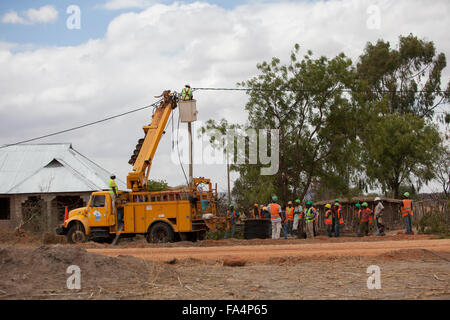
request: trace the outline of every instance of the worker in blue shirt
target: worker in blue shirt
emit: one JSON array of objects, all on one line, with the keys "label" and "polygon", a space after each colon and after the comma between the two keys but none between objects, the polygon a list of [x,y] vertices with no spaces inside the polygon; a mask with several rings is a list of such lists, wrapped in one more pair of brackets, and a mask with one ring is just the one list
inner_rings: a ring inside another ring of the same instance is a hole
[{"label": "worker in blue shirt", "polygon": [[[231,229],[231,238],[234,238],[235,230],[236,219],[240,216],[239,215],[234,208],[233,204],[230,204],[226,214],[227,218],[230,218],[231,216],[231,224],[232,222]],[[228,228],[225,233],[224,238],[225,240],[228,236],[228,230],[229,232]]]}]

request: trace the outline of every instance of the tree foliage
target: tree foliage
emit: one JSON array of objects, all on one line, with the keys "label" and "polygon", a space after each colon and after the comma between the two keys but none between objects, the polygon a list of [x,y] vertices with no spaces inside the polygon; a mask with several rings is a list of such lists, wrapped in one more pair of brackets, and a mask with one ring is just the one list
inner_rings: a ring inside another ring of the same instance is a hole
[{"label": "tree foliage", "polygon": [[448,99],[449,84],[446,91],[441,90],[441,74],[446,65],[446,59],[443,53],[436,54],[433,42],[421,40],[412,35],[405,37],[400,36],[398,49],[392,49],[389,43],[380,40],[375,44],[368,43],[357,64],[355,89],[353,97],[359,108],[358,114],[362,125],[357,135],[363,147],[361,161],[371,186],[380,185],[384,191],[389,191],[394,197],[398,197],[400,184],[417,182],[419,187],[433,178],[433,162],[440,140],[437,127],[431,124],[435,109]]},{"label": "tree foliage", "polygon": [[278,195],[282,202],[298,198],[303,199],[308,193],[312,182],[318,177],[325,177],[337,183],[328,185],[330,188],[348,185],[347,169],[352,157],[350,152],[355,135],[354,126],[356,118],[353,106],[343,91],[351,85],[353,80],[352,61],[342,53],[332,59],[321,57],[314,59],[310,50],[301,58],[300,53],[300,46],[297,44],[291,53],[289,65],[285,65],[277,58],[273,58],[271,62],[264,62],[256,66],[261,74],[238,85],[253,89],[248,92],[249,100],[245,108],[249,113],[248,126],[255,128],[279,129],[279,172],[274,176],[256,177],[255,168],[248,165],[241,165],[235,168],[241,175],[235,185],[234,194],[265,187]]},{"label": "tree foliage", "polygon": [[149,193],[150,192],[154,192],[167,190],[170,188],[168,184],[165,180],[155,180],[149,179],[148,181],[148,185],[147,185]]}]

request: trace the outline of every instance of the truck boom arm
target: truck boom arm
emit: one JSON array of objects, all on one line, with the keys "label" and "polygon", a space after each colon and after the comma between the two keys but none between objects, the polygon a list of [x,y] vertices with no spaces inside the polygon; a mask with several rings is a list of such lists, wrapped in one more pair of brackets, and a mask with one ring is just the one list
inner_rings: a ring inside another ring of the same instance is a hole
[{"label": "truck boom arm", "polygon": [[146,191],[147,187],[148,177],[152,162],[161,138],[164,133],[164,130],[173,109],[177,108],[177,93],[171,94],[169,89],[162,93],[163,100],[154,112],[151,124],[143,127],[143,129],[146,135],[142,142],[137,145],[133,155],[129,162],[129,163],[133,165],[133,172],[130,172],[127,177],[127,188],[137,192],[142,191]]}]

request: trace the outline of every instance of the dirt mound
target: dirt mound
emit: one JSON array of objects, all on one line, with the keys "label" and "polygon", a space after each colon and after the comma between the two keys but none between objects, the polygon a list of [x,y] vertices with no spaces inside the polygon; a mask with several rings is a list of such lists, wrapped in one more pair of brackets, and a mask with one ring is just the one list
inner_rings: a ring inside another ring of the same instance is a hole
[{"label": "dirt mound", "polygon": [[[102,297],[113,295],[115,298],[123,292],[145,287],[148,283],[154,282],[156,274],[159,281],[175,279],[170,272],[160,272],[169,267],[158,262],[146,261],[130,256],[108,257],[88,252],[82,248],[74,246],[64,246],[59,244],[51,246],[42,246],[36,249],[9,247],[0,248],[0,298],[4,298],[21,296],[35,298],[62,298],[66,295],[73,294],[73,290],[67,289],[67,279],[72,275],[67,272],[67,268],[72,265],[78,266],[81,271],[81,287],[80,294],[95,296],[99,291],[103,291]],[[126,284],[118,287],[117,284]]]},{"label": "dirt mound", "polygon": [[449,259],[450,254],[447,252],[436,252],[428,250],[420,249],[403,249],[399,250],[394,250],[386,253],[380,254],[375,258],[380,259],[387,261],[436,261],[442,259],[438,256],[440,256],[444,258]]},{"label": "dirt mound", "polygon": [[42,242],[44,245],[53,244],[66,244],[67,242],[67,241],[66,237],[61,235],[57,235],[53,232],[48,232],[44,234],[42,238]]}]

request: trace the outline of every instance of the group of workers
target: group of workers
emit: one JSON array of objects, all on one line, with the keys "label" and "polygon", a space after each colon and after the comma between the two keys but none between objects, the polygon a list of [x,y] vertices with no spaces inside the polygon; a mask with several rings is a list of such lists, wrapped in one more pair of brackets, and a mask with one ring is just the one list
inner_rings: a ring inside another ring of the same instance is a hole
[{"label": "group of workers", "polygon": [[[279,239],[283,229],[284,239],[288,239],[288,235],[293,236],[297,235],[298,238],[314,238],[318,233],[318,221],[319,213],[314,206],[312,201],[307,201],[303,209],[300,199],[295,200],[295,205],[290,200],[284,210],[282,208],[278,202],[277,196],[272,196],[272,202],[266,206],[255,204],[252,208],[250,213],[253,219],[270,219],[271,223],[270,230],[272,235],[272,239]],[[354,213],[357,220],[357,233],[358,237],[368,236],[370,227],[374,222],[376,230],[376,236],[385,236],[385,228],[383,220],[384,207],[380,198],[376,197],[374,200],[375,205],[374,210],[371,210],[367,202],[360,202],[355,204]],[[329,237],[340,237],[340,232],[341,226],[344,222],[342,211],[342,207],[337,198],[332,205],[331,203],[325,205],[324,222],[326,226],[326,230]],[[412,234],[412,202],[409,198],[409,192],[404,193],[400,211],[405,224],[406,234]],[[227,217],[231,217],[232,221],[231,232],[231,237],[234,237],[236,221],[239,215],[231,204],[227,213]],[[226,239],[228,236],[228,229],[225,234]]]}]

